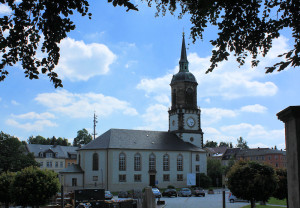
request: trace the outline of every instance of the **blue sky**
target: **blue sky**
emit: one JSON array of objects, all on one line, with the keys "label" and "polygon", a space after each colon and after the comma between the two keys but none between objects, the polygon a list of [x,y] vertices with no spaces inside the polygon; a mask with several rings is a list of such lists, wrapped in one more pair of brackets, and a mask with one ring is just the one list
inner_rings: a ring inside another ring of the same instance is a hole
[{"label": "blue sky", "polygon": [[[77,26],[76,30],[71,32],[68,37],[61,42],[61,58],[56,70],[63,82],[64,88],[55,90],[46,75],[41,75],[39,80],[27,80],[20,65],[9,68],[10,73],[6,80],[0,83],[0,130],[4,132],[18,137],[22,140],[27,140],[29,136],[60,137],[68,138],[71,143],[79,130],[86,128],[91,134],[93,127],[93,116],[94,110],[98,116],[98,124],[96,129],[98,136],[111,128],[132,129],[168,130],[168,115],[167,111],[170,106],[170,83],[172,75],[178,71],[178,65],[183,29],[186,35],[187,51],[190,71],[195,75],[198,82],[198,104],[202,111],[202,128],[204,132],[204,140],[224,141],[236,143],[236,139],[241,136],[247,141],[250,147],[274,147],[285,149],[284,124],[276,118],[276,113],[291,105],[299,105],[300,101],[299,91],[300,87],[299,76],[299,70],[289,69],[279,73],[265,74],[264,66],[270,66],[278,61],[277,54],[286,51],[292,47],[294,41],[291,37],[289,31],[283,31],[281,37],[274,41],[274,47],[266,57],[262,59],[258,68],[251,68],[249,59],[240,69],[232,56],[211,73],[204,74],[208,67],[212,48],[208,40],[215,38],[218,31],[213,27],[208,27],[204,35],[204,40],[199,40],[193,45],[189,31],[191,26],[188,15],[179,20],[176,16],[167,15],[163,17],[155,18],[155,8],[150,8],[136,0],[140,12],[131,11],[127,13],[123,7],[114,7],[105,1],[90,1],[90,10],[93,14],[92,20],[76,15],[72,18]],[[8,12],[4,5],[0,5],[0,15]]]}]

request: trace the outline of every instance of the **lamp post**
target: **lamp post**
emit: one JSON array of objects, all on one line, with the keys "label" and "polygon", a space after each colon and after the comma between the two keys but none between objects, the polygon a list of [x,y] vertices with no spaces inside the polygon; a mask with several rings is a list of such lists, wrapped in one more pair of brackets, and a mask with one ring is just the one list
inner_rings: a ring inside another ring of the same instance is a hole
[{"label": "lamp post", "polygon": [[100,171],[101,169],[101,183],[102,185],[101,186],[103,190],[103,169],[101,167]]},{"label": "lamp post", "polygon": [[64,208],[64,176],[65,175],[61,174],[61,208]]}]

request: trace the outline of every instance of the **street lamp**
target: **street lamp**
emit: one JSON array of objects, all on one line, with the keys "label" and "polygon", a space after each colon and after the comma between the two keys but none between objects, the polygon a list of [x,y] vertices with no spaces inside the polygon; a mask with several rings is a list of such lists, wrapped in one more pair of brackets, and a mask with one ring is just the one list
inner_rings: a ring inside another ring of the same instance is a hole
[{"label": "street lamp", "polygon": [[61,174],[61,208],[64,208],[64,176],[65,175]]}]

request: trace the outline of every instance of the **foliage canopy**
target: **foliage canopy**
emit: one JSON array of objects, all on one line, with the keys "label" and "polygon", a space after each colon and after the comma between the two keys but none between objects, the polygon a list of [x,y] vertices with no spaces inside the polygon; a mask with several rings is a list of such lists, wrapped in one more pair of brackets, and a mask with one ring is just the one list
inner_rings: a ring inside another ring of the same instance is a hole
[{"label": "foliage canopy", "polygon": [[287,170],[285,169],[276,169],[276,174],[278,178],[278,184],[277,188],[273,194],[274,197],[281,200],[286,199],[287,199],[288,195],[287,177]]},{"label": "foliage canopy", "polygon": [[85,128],[83,129],[78,131],[77,133],[77,137],[74,138],[73,142],[73,146],[76,146],[81,147],[83,145],[87,144],[92,141],[92,135],[88,133],[88,132]]},{"label": "foliage canopy", "polygon": [[[289,51],[280,55],[285,59],[265,69],[267,73],[276,70],[281,71],[289,66],[296,67],[300,65],[300,59],[299,55],[300,47],[300,5],[299,0],[180,0],[140,0],[147,2],[149,6],[156,4],[157,14],[165,15],[168,10],[173,15],[177,10],[180,18],[184,15],[189,14],[192,25],[191,30],[191,36],[194,42],[198,39],[202,39],[206,27],[210,25],[217,27],[219,31],[217,38],[211,41],[212,46],[214,46],[211,59],[211,64],[207,72],[213,71],[218,65],[218,63],[228,59],[231,52],[236,56],[236,61],[242,66],[245,62],[246,57],[250,54],[252,57],[252,66],[257,66],[259,62],[258,55],[266,56],[272,46],[274,39],[279,37],[281,30],[288,28],[291,32],[294,42],[294,47]],[[83,16],[88,15],[90,19],[92,15],[88,12],[89,6],[88,0],[55,0],[51,1],[37,0],[24,0],[20,2],[13,0],[0,0],[0,3],[8,5],[11,10],[11,14],[0,17],[0,23],[1,27],[0,34],[0,51],[3,55],[0,64],[0,81],[3,81],[9,73],[5,67],[14,65],[20,61],[24,70],[25,76],[31,79],[38,79],[39,75],[38,69],[41,68],[41,72],[48,75],[55,88],[64,86],[53,69],[58,63],[60,55],[58,45],[63,38],[67,37],[67,33],[75,29],[75,25],[70,18],[76,11]],[[138,10],[137,6],[130,2],[134,0],[107,0],[115,6],[123,6],[128,10]],[[36,57],[39,49],[39,42],[41,42],[41,51],[47,56],[40,59]]]},{"label": "foliage canopy", "polygon": [[236,197],[251,201],[251,207],[254,207],[254,201],[266,201],[270,198],[277,187],[277,177],[273,168],[267,165],[265,165],[255,162],[251,162],[240,161],[235,164],[231,168],[227,175],[228,181],[228,187],[230,190]]},{"label": "foliage canopy", "polygon": [[2,132],[0,132],[0,147],[1,145],[0,152],[0,172],[4,171],[8,171],[15,172],[29,166],[38,166],[40,165],[36,162],[32,153],[27,153],[23,144],[19,140],[18,138],[9,135]]},{"label": "foliage canopy", "polygon": [[12,186],[11,185],[15,176],[15,173],[11,172],[2,172],[4,173],[0,174],[0,203],[3,203],[5,206],[7,208],[9,207],[9,204],[13,202],[12,194],[11,190]]},{"label": "foliage canopy", "polygon": [[69,146],[71,145],[68,141],[68,139],[59,137],[60,138],[56,138],[54,135],[52,138],[47,138],[47,139],[39,135],[35,137],[31,136],[29,137],[28,142],[30,144],[35,144],[50,145],[54,145]]},{"label": "foliage canopy", "polygon": [[43,170],[31,166],[24,169],[17,173],[14,180],[12,185],[12,189],[14,201],[17,205],[26,206],[32,206],[32,207],[36,206],[45,205],[52,196],[56,194],[59,190],[59,180],[56,173],[47,169]]},{"label": "foliage canopy", "polygon": [[222,165],[220,160],[208,158],[207,161],[207,175],[211,178],[212,182],[212,184],[214,187],[218,187],[222,186],[222,175],[224,171],[224,169]]}]

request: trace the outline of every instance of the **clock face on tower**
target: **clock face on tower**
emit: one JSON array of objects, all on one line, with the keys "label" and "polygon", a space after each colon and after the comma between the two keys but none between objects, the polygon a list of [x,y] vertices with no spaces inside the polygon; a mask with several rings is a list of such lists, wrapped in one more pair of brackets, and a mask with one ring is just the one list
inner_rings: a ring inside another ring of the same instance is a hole
[{"label": "clock face on tower", "polygon": [[187,124],[189,127],[193,127],[195,124],[195,120],[194,119],[190,117],[190,118],[187,119]]}]

